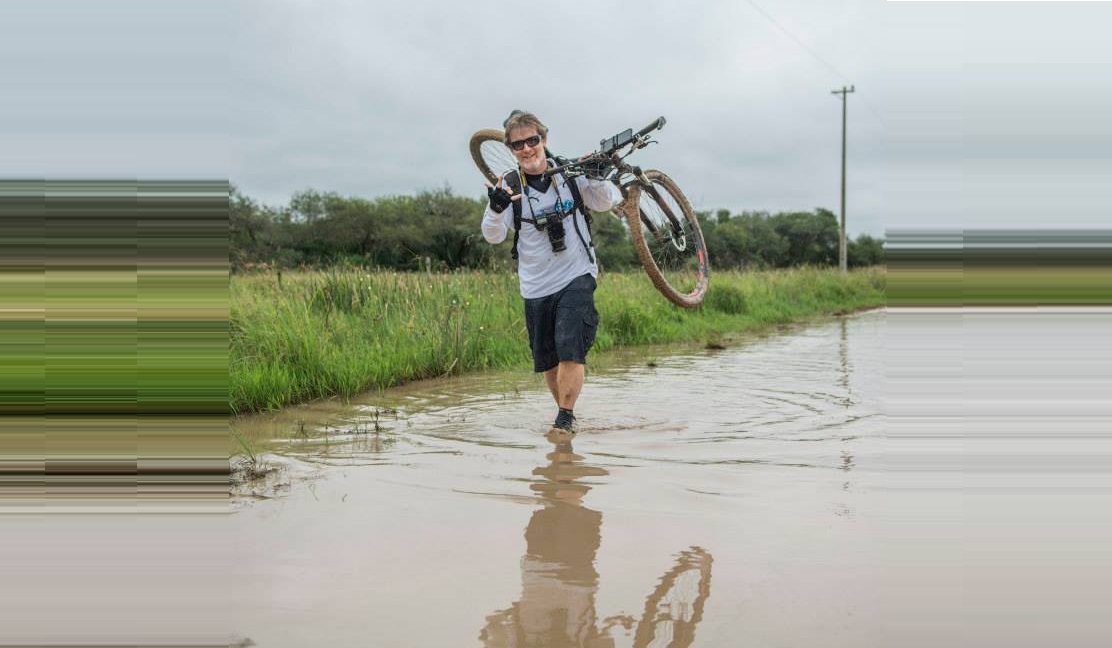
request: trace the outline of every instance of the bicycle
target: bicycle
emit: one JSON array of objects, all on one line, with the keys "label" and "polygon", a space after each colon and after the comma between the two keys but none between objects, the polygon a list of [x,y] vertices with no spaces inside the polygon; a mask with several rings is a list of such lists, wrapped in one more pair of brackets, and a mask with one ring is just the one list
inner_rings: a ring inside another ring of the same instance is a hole
[{"label": "bicycle", "polygon": [[[546,153],[557,164],[545,172],[548,177],[560,172],[569,182],[579,175],[611,181],[619,187],[624,198],[615,210],[625,219],[639,260],[656,288],[670,301],[681,307],[693,308],[702,303],[709,286],[709,262],[704,238],[696,216],[687,199],[673,180],[661,171],[653,169],[643,170],[624,161],[629,155],[655,141],[648,136],[665,125],[665,118],[661,117],[636,133],[629,129],[601,141],[599,150],[573,161]],[[481,129],[470,138],[470,152],[475,163],[488,181],[495,184],[506,172],[518,169],[517,160],[505,143],[503,130]]]}]

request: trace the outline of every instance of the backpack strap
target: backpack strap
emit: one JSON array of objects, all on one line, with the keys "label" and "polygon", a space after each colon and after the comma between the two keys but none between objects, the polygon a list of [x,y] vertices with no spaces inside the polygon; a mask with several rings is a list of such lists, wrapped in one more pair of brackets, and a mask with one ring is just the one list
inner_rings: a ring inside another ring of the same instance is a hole
[{"label": "backpack strap", "polygon": [[[595,258],[590,248],[594,246],[593,235],[591,231],[592,218],[590,212],[584,203],[575,178],[572,178],[569,182],[565,177],[565,185],[569,190],[572,195],[574,205],[572,215],[572,223],[577,235],[582,243],[591,263],[595,263]],[[578,224],[574,216],[575,211],[579,211],[583,216],[591,241],[589,244],[580,231]]]},{"label": "backpack strap", "polygon": [[583,201],[579,187],[574,177],[570,182],[565,182],[572,196],[575,207],[582,213],[588,229],[588,233],[591,233],[592,219],[591,213]]},{"label": "backpack strap", "polygon": [[[569,181],[560,173],[560,178],[571,193],[574,205],[573,210],[577,210],[583,215],[591,241],[589,245],[580,233],[580,239],[588,253],[588,257],[594,262],[594,258],[590,248],[594,246],[592,227],[592,215],[583,201],[580,190],[574,177]],[[511,256],[516,264],[518,257],[518,245],[522,220],[522,203],[524,195],[522,199],[511,201],[511,205],[513,210],[514,236],[511,252]],[[503,176],[506,185],[510,190],[511,195],[523,193],[520,175],[516,169],[508,172]],[[578,226],[575,225],[576,230],[578,234]],[[555,159],[559,164],[559,158]]]},{"label": "backpack strap", "polygon": [[[511,201],[511,205],[513,212],[514,236],[511,253],[512,258],[516,265],[518,258],[518,244],[521,226],[522,208],[522,199]],[[509,187],[511,195],[522,193],[520,176],[516,169],[508,172],[503,176],[506,186]]]}]

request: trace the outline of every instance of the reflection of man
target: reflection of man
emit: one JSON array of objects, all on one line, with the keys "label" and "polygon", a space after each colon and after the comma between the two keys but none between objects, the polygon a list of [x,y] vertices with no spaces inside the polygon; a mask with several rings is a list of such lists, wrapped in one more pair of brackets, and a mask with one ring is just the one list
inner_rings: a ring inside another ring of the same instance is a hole
[{"label": "reflection of man", "polygon": [[[543,507],[534,512],[525,531],[527,550],[521,561],[522,595],[511,608],[490,615],[479,637],[486,648],[614,648],[614,640],[608,636],[609,627],[619,623],[629,629],[635,620],[625,615],[608,619],[598,628],[595,601],[599,578],[594,563],[601,539],[601,513],[582,506],[582,498],[591,487],[575,481],[583,477],[608,475],[606,469],[582,464],[583,458],[573,452],[570,442],[552,434],[555,450],[547,455],[550,464],[532,470],[544,480],[529,485],[543,500]],[[644,612],[635,628],[633,648],[688,648],[691,644],[709,594],[711,555],[700,547],[678,553],[676,566],[659,579],[656,589],[645,599]]]},{"label": "reflection of man", "polygon": [[531,488],[543,498],[544,506],[533,513],[525,532],[527,547],[522,563],[522,597],[513,607],[490,616],[480,636],[486,646],[493,648],[560,647],[606,648],[614,645],[611,639],[600,636],[596,624],[595,597],[598,585],[598,574],[594,567],[595,556],[600,544],[601,513],[582,506],[581,500],[590,487],[574,481],[582,477],[606,475],[605,469],[581,464],[583,457],[574,454],[570,442],[561,441],[548,456],[549,465],[534,469],[533,474],[544,477],[544,481],[531,484]]}]

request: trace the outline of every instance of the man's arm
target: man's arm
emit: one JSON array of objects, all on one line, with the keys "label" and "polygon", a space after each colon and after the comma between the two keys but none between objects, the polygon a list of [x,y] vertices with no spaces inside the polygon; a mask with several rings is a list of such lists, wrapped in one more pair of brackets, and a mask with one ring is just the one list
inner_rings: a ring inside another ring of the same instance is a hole
[{"label": "man's arm", "polygon": [[494,244],[500,243],[506,239],[512,216],[512,209],[507,209],[500,213],[495,212],[488,204],[484,214],[481,227],[484,237],[489,243]]},{"label": "man's arm", "polygon": [[603,212],[611,209],[622,201],[622,195],[617,186],[610,181],[589,179],[585,176],[579,176],[575,180],[578,184],[583,201],[590,210],[596,212]]}]

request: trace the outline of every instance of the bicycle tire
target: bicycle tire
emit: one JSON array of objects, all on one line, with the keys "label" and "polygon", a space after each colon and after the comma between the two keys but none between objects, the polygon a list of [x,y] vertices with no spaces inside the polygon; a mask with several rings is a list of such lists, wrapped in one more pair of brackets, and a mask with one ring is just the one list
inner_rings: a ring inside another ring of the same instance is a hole
[{"label": "bicycle tire", "polygon": [[[627,201],[637,200],[638,214],[632,218],[632,208],[626,210],[627,222],[637,255],[655,287],[671,302],[685,308],[694,308],[701,304],[709,287],[709,262],[704,238],[696,216],[687,199],[673,180],[661,171],[648,169],[644,175],[652,185],[656,195],[637,184],[630,185]],[[676,234],[667,212],[672,213],[678,223],[680,232]]]},{"label": "bicycle tire", "polygon": [[704,607],[710,595],[711,576],[713,557],[702,547],[693,547],[679,553],[675,566],[661,578],[656,588],[646,599],[643,615],[636,626],[633,645],[637,647],[687,648],[694,643],[695,632],[703,616]]},{"label": "bicycle tire", "polygon": [[505,145],[503,131],[495,129],[480,129],[473,134],[470,139],[469,149],[474,162],[486,179],[493,184],[497,182],[506,172],[517,168],[517,161],[511,150]]}]

